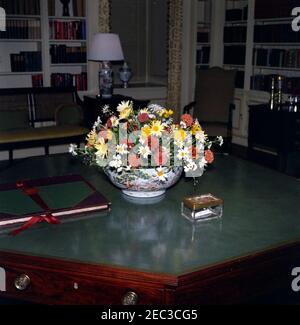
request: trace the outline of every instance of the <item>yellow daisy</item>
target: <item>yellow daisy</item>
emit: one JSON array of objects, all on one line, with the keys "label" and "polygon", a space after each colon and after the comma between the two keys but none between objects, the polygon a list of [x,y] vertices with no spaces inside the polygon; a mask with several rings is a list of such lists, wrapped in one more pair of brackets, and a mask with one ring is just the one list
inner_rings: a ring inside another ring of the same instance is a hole
[{"label": "yellow daisy", "polygon": [[103,158],[107,156],[108,152],[108,147],[106,143],[105,142],[104,138],[100,137],[95,145],[96,151],[97,149],[96,155],[103,159]]},{"label": "yellow daisy", "polygon": [[96,142],[97,138],[97,135],[95,130],[93,129],[87,136],[86,141],[87,139],[87,144],[90,146],[94,146]]},{"label": "yellow daisy", "polygon": [[170,109],[168,110],[166,109],[164,113],[163,117],[167,119],[168,118],[174,114],[174,111]]},{"label": "yellow daisy", "polygon": [[183,142],[186,138],[186,132],[182,129],[177,129],[179,130],[174,130],[174,137],[175,141]]},{"label": "yellow daisy", "polygon": [[146,125],[142,127],[141,130],[141,134],[143,138],[147,139],[151,134],[151,129],[149,125]]},{"label": "yellow daisy", "polygon": [[126,119],[130,116],[133,111],[133,105],[131,101],[123,101],[118,105],[117,110],[120,114],[119,113],[119,118],[122,119]]},{"label": "yellow daisy", "polygon": [[192,129],[192,135],[196,135],[197,132],[202,131],[202,129],[198,121],[197,121],[193,124]]},{"label": "yellow daisy", "polygon": [[164,127],[161,122],[162,121],[153,121],[151,125],[151,135],[158,136],[156,137],[160,137],[162,136],[162,132],[164,128]]}]

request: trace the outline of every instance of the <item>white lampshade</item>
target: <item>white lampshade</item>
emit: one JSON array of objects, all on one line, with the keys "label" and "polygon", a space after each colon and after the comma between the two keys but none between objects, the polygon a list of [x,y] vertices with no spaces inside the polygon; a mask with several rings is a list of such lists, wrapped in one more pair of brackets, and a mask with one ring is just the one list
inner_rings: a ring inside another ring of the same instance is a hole
[{"label": "white lampshade", "polygon": [[124,57],[119,37],[117,34],[107,33],[98,33],[94,35],[90,49],[89,60],[94,61],[120,61],[124,60]]}]

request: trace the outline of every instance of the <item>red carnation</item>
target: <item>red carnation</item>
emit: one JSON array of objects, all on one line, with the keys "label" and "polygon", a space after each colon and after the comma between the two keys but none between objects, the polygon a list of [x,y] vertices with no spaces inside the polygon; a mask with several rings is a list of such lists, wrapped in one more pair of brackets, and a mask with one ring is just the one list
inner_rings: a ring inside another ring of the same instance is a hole
[{"label": "red carnation", "polygon": [[149,119],[149,115],[146,113],[142,113],[138,115],[138,120],[140,123],[144,123],[148,121]]},{"label": "red carnation", "polygon": [[190,127],[193,123],[193,117],[189,114],[185,114],[181,116],[181,120],[188,126],[186,127]]},{"label": "red carnation", "polygon": [[212,151],[210,150],[205,150],[205,159],[209,165],[210,164],[213,163],[214,159],[214,155]]}]

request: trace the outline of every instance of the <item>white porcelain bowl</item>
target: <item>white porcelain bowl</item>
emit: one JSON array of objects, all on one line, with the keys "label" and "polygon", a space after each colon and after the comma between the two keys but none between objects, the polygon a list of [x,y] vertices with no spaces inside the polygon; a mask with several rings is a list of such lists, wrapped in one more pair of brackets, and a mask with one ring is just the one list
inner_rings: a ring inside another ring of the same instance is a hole
[{"label": "white porcelain bowl", "polygon": [[162,181],[158,178],[157,174],[157,170],[154,168],[146,168],[134,169],[129,173],[123,174],[118,174],[115,170],[109,169],[104,170],[106,174],[114,185],[121,189],[124,194],[131,197],[142,198],[151,198],[160,196],[164,194],[168,188],[172,186],[177,183],[181,176],[183,171],[183,167],[174,167],[170,169],[165,168],[166,172],[165,171],[166,180]]}]

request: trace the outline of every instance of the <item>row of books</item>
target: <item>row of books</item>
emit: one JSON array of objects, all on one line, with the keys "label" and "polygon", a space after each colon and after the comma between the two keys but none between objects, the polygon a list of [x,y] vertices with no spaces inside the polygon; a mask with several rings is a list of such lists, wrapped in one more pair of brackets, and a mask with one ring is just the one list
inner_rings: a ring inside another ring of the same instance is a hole
[{"label": "row of books", "polygon": [[[85,4],[85,0],[72,0],[69,5],[70,6],[72,6],[73,10],[73,16],[80,17],[85,17],[86,15]],[[48,8],[49,16],[55,16],[56,14],[56,0],[48,0]]]},{"label": "row of books", "polygon": [[43,74],[35,74],[37,75],[32,75],[32,87],[34,88],[38,88],[43,87]]},{"label": "row of books", "polygon": [[224,43],[232,43],[237,42],[246,43],[247,31],[247,30],[246,26],[226,26],[224,29]]},{"label": "row of books", "polygon": [[24,72],[37,71],[41,71],[42,69],[42,56],[41,52],[37,51],[23,51],[25,52],[15,53],[11,53],[10,55],[11,67],[11,71],[14,72]]},{"label": "row of books", "polygon": [[0,31],[0,39],[40,39],[41,37],[41,24],[40,20],[32,19],[33,20],[13,19],[8,19],[6,25],[6,31]]},{"label": "row of books", "polygon": [[58,21],[50,21],[50,39],[65,40],[85,40],[86,38],[86,22],[84,21],[60,21],[56,20]]},{"label": "row of books", "polygon": [[6,12],[7,15],[40,15],[40,0],[0,0],[0,7],[4,8]]},{"label": "row of books", "polygon": [[276,24],[260,25],[256,25],[254,29],[254,42],[257,43],[295,43],[300,42],[300,33],[294,32],[291,27],[291,23],[286,23],[284,24]]},{"label": "row of books", "polygon": [[51,62],[55,64],[56,63],[86,63],[87,59],[87,51],[86,47],[68,47],[65,45],[51,45],[50,51],[51,57]]},{"label": "row of books", "polygon": [[225,46],[224,49],[224,64],[243,65],[245,64],[246,47],[241,45],[233,45],[229,46]]},{"label": "row of books", "polygon": [[281,49],[256,49],[254,56],[254,65],[258,66],[277,67],[296,68],[300,68],[300,50],[296,49],[289,50]]},{"label": "row of books", "polygon": [[[278,75],[271,74],[265,75],[257,74],[259,75],[253,75],[251,78],[251,88],[255,90],[265,91],[270,92],[272,87],[272,78],[278,78]],[[282,86],[282,92],[286,94],[290,94],[299,93],[300,89],[300,77],[283,77]]]},{"label": "row of books", "polygon": [[51,86],[54,87],[61,88],[65,88],[76,87],[77,91],[87,90],[87,72],[83,72],[80,74],[58,73],[55,73],[51,74]]},{"label": "row of books", "polygon": [[255,2],[255,18],[258,19],[279,18],[291,17],[292,8],[299,7],[299,1],[297,0],[260,0]]},{"label": "row of books", "polygon": [[210,53],[210,47],[206,46],[204,46],[198,49],[197,48],[196,63],[199,64],[207,64],[209,63]]}]

